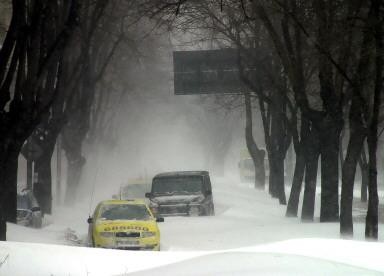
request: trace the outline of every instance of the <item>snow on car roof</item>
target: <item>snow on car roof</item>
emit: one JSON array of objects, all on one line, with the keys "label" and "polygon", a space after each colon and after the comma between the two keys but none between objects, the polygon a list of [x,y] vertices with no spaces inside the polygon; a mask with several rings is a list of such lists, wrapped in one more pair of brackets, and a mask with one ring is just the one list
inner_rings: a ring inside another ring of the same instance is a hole
[{"label": "snow on car roof", "polygon": [[128,199],[126,200],[105,200],[100,203],[104,205],[122,204],[146,204],[144,200],[142,199]]},{"label": "snow on car roof", "polygon": [[169,177],[184,176],[188,176],[203,175],[207,175],[209,174],[208,171],[175,171],[173,172],[168,172],[160,173],[154,176],[154,178],[165,177]]}]

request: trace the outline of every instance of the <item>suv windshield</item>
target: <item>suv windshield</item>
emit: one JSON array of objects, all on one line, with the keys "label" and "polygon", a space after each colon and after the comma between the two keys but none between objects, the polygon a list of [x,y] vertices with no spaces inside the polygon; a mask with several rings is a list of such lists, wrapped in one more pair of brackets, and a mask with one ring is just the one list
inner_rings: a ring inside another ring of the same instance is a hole
[{"label": "suv windshield", "polygon": [[107,205],[103,206],[101,210],[99,219],[106,220],[150,220],[151,216],[147,209],[145,205],[122,204],[114,204],[112,205]]},{"label": "suv windshield", "polygon": [[152,191],[153,194],[174,194],[197,193],[201,193],[203,185],[203,180],[201,176],[178,176],[176,177],[170,177],[166,178],[164,177],[160,178],[156,178],[153,180]]}]

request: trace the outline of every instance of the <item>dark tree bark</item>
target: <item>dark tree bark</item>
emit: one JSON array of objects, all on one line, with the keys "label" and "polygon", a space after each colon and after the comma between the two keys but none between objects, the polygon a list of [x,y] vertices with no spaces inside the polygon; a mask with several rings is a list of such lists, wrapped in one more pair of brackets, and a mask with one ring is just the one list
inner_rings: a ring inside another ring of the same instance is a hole
[{"label": "dark tree bark", "polygon": [[[363,120],[364,116],[364,107],[366,104],[365,99],[362,97],[364,89],[366,89],[369,71],[369,67],[371,55],[366,52],[372,40],[372,37],[368,29],[364,29],[362,42],[360,48],[360,55],[356,70],[354,82],[352,89],[352,100],[349,115],[349,120],[350,138],[345,161],[342,170],[342,189],[341,200],[340,223],[340,235],[347,237],[353,236],[353,220],[352,216],[353,198],[353,193],[357,163],[362,161],[360,156],[365,155],[364,146],[364,141],[367,135],[366,127]],[[367,15],[369,19],[372,15],[372,8]],[[362,183],[365,176],[362,170]]]},{"label": "dark tree bark", "polygon": [[52,195],[51,164],[51,160],[53,152],[53,146],[51,152],[46,149],[44,150],[44,154],[36,160],[35,165],[35,170],[34,170],[37,180],[33,185],[33,191],[37,201],[38,201],[40,207],[43,215],[52,213]]},{"label": "dark tree bark", "polygon": [[284,157],[280,156],[272,156],[270,155],[272,159],[270,163],[270,176],[274,176],[273,177],[270,181],[270,185],[274,186],[274,190],[272,196],[273,196],[279,199],[279,203],[283,205],[287,204],[286,203],[285,187],[284,178]]},{"label": "dark tree bark", "polygon": [[[1,126],[0,137],[0,212],[0,223],[0,230],[6,230],[6,221],[16,223],[16,215],[17,203],[16,199],[17,191],[17,181],[18,157],[22,146],[28,135],[29,126],[18,123],[13,125],[13,132],[11,127],[7,125],[6,121],[11,122],[9,119],[6,119]],[[0,237],[6,237],[6,233],[0,232]],[[28,123],[28,120],[24,121]]]},{"label": "dark tree bark", "polygon": [[[6,240],[6,221],[16,223],[17,195],[17,180],[18,158],[22,145],[26,137],[17,134],[25,134],[26,127],[20,124],[12,126],[14,131],[10,131],[8,126],[4,124],[0,126],[1,131],[0,140],[0,181],[0,240]],[[6,133],[2,132],[6,130]]]},{"label": "dark tree bark", "polygon": [[349,116],[350,124],[350,138],[347,150],[346,158],[345,158],[342,170],[342,182],[340,218],[340,234],[347,237],[353,235],[353,222],[352,213],[353,195],[355,175],[357,165],[361,152],[361,151],[366,134],[362,119],[362,111],[358,95],[356,92],[353,98]]},{"label": "dark tree bark", "polygon": [[254,163],[255,169],[255,188],[264,190],[265,186],[265,173],[264,162],[265,152],[259,149],[256,144],[253,136],[252,115],[252,105],[250,95],[249,93],[244,93],[244,97],[246,113],[246,120],[245,135],[247,148],[251,156]]},{"label": "dark tree bark", "polygon": [[341,129],[341,125],[334,121],[335,118],[327,118],[325,123],[321,129],[320,140],[321,138],[321,199],[320,222],[330,222],[339,221],[339,192],[338,188],[339,178],[339,138]]},{"label": "dark tree bark", "polygon": [[[321,199],[320,222],[331,222],[339,220],[339,161],[339,141],[343,123],[342,113],[341,98],[336,92],[334,81],[333,65],[328,57],[321,53],[318,53],[318,68],[319,72],[318,76],[320,85],[320,95],[322,100],[324,113],[322,120],[320,121],[321,147]],[[335,30],[332,24],[332,19],[335,11],[324,0],[314,1],[317,24],[317,43],[325,52],[330,53],[334,43],[332,36]]]},{"label": "dark tree bark", "polygon": [[303,180],[306,167],[306,160],[304,151],[306,147],[305,143],[308,143],[307,138],[309,134],[309,121],[302,117],[301,132],[301,136],[302,138],[300,142],[299,141],[293,142],[296,143],[296,162],[294,174],[293,178],[292,183],[291,191],[288,203],[286,214],[287,217],[297,217],[298,213],[298,208],[300,196],[301,193]]},{"label": "dark tree bark", "polygon": [[[289,144],[290,136],[283,116],[285,116],[285,101],[284,96],[287,91],[274,91],[272,96],[273,102],[270,106],[271,112],[271,126],[270,135],[266,136],[267,143],[268,156],[270,167],[270,176],[269,183],[271,195],[279,199],[279,203],[284,205],[286,204],[285,185],[284,173],[285,163],[284,161]],[[265,129],[266,132],[269,129]]]},{"label": "dark tree bark", "polygon": [[318,131],[312,126],[308,139],[307,147],[305,147],[306,168],[305,175],[305,186],[301,217],[301,221],[313,221],[314,217],[314,212],[316,192],[317,175],[318,167],[318,163],[320,152],[320,143]]},{"label": "dark tree bark", "polygon": [[[39,144],[42,149],[42,154],[35,162],[35,172],[38,180],[34,183],[34,193],[44,215],[45,214],[52,214],[52,189],[51,162],[57,138],[60,132],[62,126],[62,122],[52,121],[46,125],[41,125],[34,134],[38,138]],[[41,131],[39,134],[39,129]]]},{"label": "dark tree bark", "polygon": [[0,212],[2,213],[1,217],[5,218],[5,220],[11,222],[16,223],[16,209],[17,180],[18,158],[21,147],[23,142],[19,139],[20,140],[12,139],[13,140],[8,139],[8,141],[4,141],[1,145],[7,144],[6,150],[0,152],[0,156],[6,156],[6,162],[1,162],[0,173],[5,183],[12,183],[7,185],[1,185],[0,188]]},{"label": "dark tree bark", "polygon": [[304,177],[305,167],[306,167],[304,154],[300,151],[303,151],[300,149],[296,154],[296,161],[294,173],[290,195],[287,207],[286,216],[289,217],[297,217],[298,213],[298,208],[300,196],[302,188],[303,179]]},{"label": "dark tree bark", "polygon": [[373,109],[371,122],[370,122],[367,140],[369,157],[369,174],[368,191],[369,195],[368,202],[368,209],[366,219],[365,235],[366,239],[378,240],[378,206],[377,175],[377,162],[376,158],[378,135],[378,124],[382,91],[383,87],[383,54],[384,50],[383,43],[383,28],[381,11],[382,1],[378,0],[371,0],[371,9],[373,10],[373,14],[375,46],[375,69],[374,92]]},{"label": "dark tree bark", "polygon": [[368,198],[368,187],[369,173],[369,169],[365,154],[365,150],[363,146],[361,155],[359,159],[359,165],[361,173],[361,183],[360,194],[361,202],[367,202]]}]

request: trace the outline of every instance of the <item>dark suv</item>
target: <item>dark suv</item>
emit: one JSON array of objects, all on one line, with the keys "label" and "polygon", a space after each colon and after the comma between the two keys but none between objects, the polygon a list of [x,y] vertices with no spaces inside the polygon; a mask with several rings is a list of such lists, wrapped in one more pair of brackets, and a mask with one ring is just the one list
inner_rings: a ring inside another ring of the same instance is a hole
[{"label": "dark suv", "polygon": [[162,173],[155,176],[152,182],[151,192],[144,195],[151,200],[149,205],[155,216],[191,216],[214,215],[214,208],[211,184],[209,174],[207,171],[183,171],[181,172],[176,172]]}]

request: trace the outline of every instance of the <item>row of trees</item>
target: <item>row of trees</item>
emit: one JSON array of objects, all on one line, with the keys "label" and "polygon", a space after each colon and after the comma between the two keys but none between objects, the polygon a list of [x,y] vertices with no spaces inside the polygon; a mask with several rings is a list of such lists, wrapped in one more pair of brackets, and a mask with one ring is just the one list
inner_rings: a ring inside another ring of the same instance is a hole
[{"label": "row of trees", "polygon": [[[291,191],[287,205],[287,216],[297,216],[301,189],[304,181],[304,192],[301,220],[313,220],[319,159],[321,163],[321,199],[320,222],[340,221],[340,233],[344,236],[353,236],[352,210],[354,183],[357,164],[369,171],[366,175],[369,196],[365,236],[370,239],[377,239],[378,223],[377,165],[376,160],[378,129],[383,79],[383,45],[384,7],[380,0],[362,1],[358,0],[346,1],[317,0],[311,1],[286,0],[256,1],[223,0],[219,1],[158,1],[158,5],[171,11],[162,19],[179,31],[187,32],[199,42],[209,41],[220,48],[229,47],[238,49],[238,61],[242,80],[254,91],[244,94],[247,119],[246,130],[247,147],[255,162],[257,187],[264,188],[262,164],[264,160],[263,151],[258,148],[252,136],[251,107],[257,105],[263,121],[266,147],[270,165],[269,194],[279,199],[280,204],[286,204],[284,180],[284,161],[288,147],[292,142],[296,155],[296,161]],[[342,140],[349,140],[345,155],[340,145]],[[339,182],[341,178],[341,199],[339,207]],[[366,156],[364,143],[368,150]]]},{"label": "row of trees", "polygon": [[[113,114],[107,111],[112,95],[104,91],[115,91],[114,70],[109,64],[118,50],[121,56],[123,46],[136,50],[130,31],[145,16],[159,18],[164,25],[189,34],[200,41],[207,41],[220,47],[236,47],[241,79],[254,91],[243,95],[247,118],[246,141],[256,167],[256,186],[264,189],[265,175],[263,168],[265,152],[258,147],[253,137],[251,115],[257,104],[262,119],[267,152],[270,164],[269,193],[279,199],[280,204],[287,204],[287,216],[297,216],[303,181],[304,193],[301,215],[302,220],[313,220],[319,158],[321,162],[321,221],[340,221],[341,235],[353,235],[352,210],[354,180],[357,163],[370,172],[366,175],[369,197],[365,237],[377,239],[378,218],[377,171],[376,158],[379,116],[383,77],[383,6],[380,0],[361,1],[327,0],[300,1],[295,0],[254,1],[232,0],[210,1],[163,0],[149,1],[125,1],[121,0],[99,1],[15,1],[10,2],[12,14],[0,52],[0,239],[6,239],[5,221],[16,222],[17,161],[20,151],[28,138],[26,148],[32,148],[37,144],[43,152],[37,156],[27,156],[34,161],[39,180],[36,191],[44,212],[51,213],[51,173],[50,162],[55,144],[60,133],[68,161],[68,180],[66,202],[71,203],[77,187],[85,160],[82,151],[82,143],[88,134],[103,136],[108,122]],[[287,203],[284,182],[284,159],[291,143],[296,151],[296,162],[290,195]],[[343,137],[349,141],[345,156],[339,144]],[[342,182],[341,203],[339,208],[339,178]],[[369,150],[365,157],[364,142]]]},{"label": "row of trees", "polygon": [[6,221],[16,222],[16,205],[18,158],[22,149],[29,162],[34,161],[37,180],[34,184],[35,193],[44,213],[51,213],[52,201],[51,158],[59,136],[68,161],[67,184],[65,199],[66,204],[72,204],[75,199],[83,166],[86,161],[81,150],[85,139],[95,140],[105,138],[113,115],[110,109],[124,91],[124,87],[117,88],[115,71],[126,63],[133,63],[132,52],[136,53],[137,39],[141,39],[146,34],[138,28],[148,16],[148,10],[142,10],[139,1],[112,0],[108,1],[75,0],[53,1],[17,1],[2,2],[11,7],[10,21],[0,51],[0,146],[0,240],[6,240]]},{"label": "row of trees", "polygon": [[62,60],[65,50],[69,45],[74,36],[74,32],[79,19],[79,3],[75,1],[66,1],[62,2],[54,1],[47,3],[39,1],[12,1],[12,14],[7,33],[3,41],[0,53],[1,108],[0,157],[0,238],[5,240],[6,230],[5,221],[16,222],[16,202],[18,157],[23,144],[46,114],[48,114],[53,101],[60,85],[56,85],[62,65]]}]

